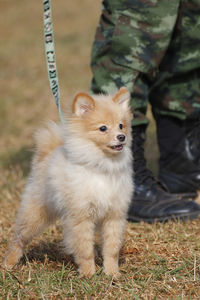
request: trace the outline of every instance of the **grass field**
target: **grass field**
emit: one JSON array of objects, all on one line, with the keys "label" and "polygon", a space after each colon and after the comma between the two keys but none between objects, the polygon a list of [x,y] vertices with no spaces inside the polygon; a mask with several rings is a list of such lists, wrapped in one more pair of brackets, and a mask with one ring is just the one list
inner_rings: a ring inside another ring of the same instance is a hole
[{"label": "grass field", "polygon": [[[42,235],[31,243],[19,265],[11,273],[0,268],[0,299],[149,299],[200,299],[200,219],[186,223],[176,222],[149,225],[142,223],[128,224],[123,247],[120,256],[120,263],[121,277],[116,281],[102,273],[102,258],[97,258],[97,273],[90,279],[80,277],[75,266],[70,258],[65,256],[60,245],[62,238],[62,227],[58,224],[52,227]],[[0,50],[0,163],[0,264],[1,264],[12,233],[16,212],[29,170],[32,153],[32,133],[47,119],[58,120],[58,114],[49,87],[47,76],[44,53],[42,19],[42,1],[13,0],[1,0],[0,5],[1,14],[0,23],[0,35],[1,39]],[[61,90],[62,106],[78,91],[88,91],[91,78],[91,74],[89,66],[91,46],[100,11],[101,2],[92,0],[80,0],[68,1],[52,1],[57,60]],[[150,167],[155,173],[157,169],[156,161],[158,154],[155,143],[154,124],[149,129],[149,137],[147,145],[147,154]]]}]

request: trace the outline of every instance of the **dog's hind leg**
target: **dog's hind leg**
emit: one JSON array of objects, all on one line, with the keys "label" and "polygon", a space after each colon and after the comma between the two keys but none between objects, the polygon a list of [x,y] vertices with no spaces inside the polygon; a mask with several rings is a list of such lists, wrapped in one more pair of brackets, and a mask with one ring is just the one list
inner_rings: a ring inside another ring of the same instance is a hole
[{"label": "dog's hind leg", "polygon": [[31,197],[33,198],[25,199],[29,201],[23,201],[21,207],[19,208],[13,240],[11,241],[10,246],[5,258],[4,263],[5,268],[10,269],[15,266],[23,254],[24,248],[32,239],[34,237],[43,231],[47,226],[50,223],[50,219],[48,215],[46,207],[39,202],[37,198]]}]

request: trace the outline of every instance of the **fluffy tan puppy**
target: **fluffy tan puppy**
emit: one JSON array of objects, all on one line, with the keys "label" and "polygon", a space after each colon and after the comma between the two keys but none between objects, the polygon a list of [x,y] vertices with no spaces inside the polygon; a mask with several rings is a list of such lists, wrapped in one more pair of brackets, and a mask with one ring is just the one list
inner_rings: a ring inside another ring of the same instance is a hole
[{"label": "fluffy tan puppy", "polygon": [[67,119],[65,125],[58,125],[53,122],[49,123],[46,128],[40,129],[36,134],[36,151],[33,159],[32,168],[22,199],[21,205],[18,212],[14,236],[4,262],[6,268],[10,269],[18,262],[23,253],[25,246],[37,235],[58,218],[62,221],[64,229],[64,244],[66,253],[73,255],[81,274],[90,276],[95,272],[94,251],[94,231],[99,230],[101,237],[105,273],[110,275],[117,276],[119,271],[118,264],[119,251],[121,246],[125,227],[127,212],[133,191],[132,172],[132,156],[130,148],[131,142],[131,120],[132,116],[129,106],[129,91],[125,88],[121,88],[114,96],[105,96],[101,95],[92,97],[84,93],[80,93],[74,98],[72,113]]}]

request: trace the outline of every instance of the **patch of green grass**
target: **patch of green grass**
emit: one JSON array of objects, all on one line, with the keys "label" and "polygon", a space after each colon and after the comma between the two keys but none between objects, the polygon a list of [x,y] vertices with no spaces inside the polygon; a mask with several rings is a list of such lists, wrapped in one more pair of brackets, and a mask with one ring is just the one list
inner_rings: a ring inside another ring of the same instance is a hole
[{"label": "patch of green grass", "polygon": [[[77,268],[72,259],[64,254],[60,245],[62,237],[62,229],[61,225],[51,228],[29,246],[24,257],[14,271],[10,272],[2,271],[0,278],[1,294],[6,297],[9,293],[11,299],[19,294],[21,299],[29,299],[33,298],[44,299],[74,299],[185,299],[183,296],[187,299],[198,297],[200,290],[200,256],[197,252],[194,257],[195,244],[200,242],[200,238],[196,235],[199,230],[198,225],[198,221],[184,224],[180,222],[173,222],[165,224],[128,224],[124,245],[120,257],[120,262],[121,276],[117,281],[103,273],[101,264],[97,261],[97,271],[95,275],[90,278],[81,277],[77,272]],[[174,231],[179,235],[180,240],[177,244],[176,238],[171,239],[171,247],[167,247],[167,242]],[[185,234],[189,234],[192,230],[192,234],[186,244],[181,242],[181,237],[184,241]],[[155,240],[155,232],[159,232],[159,239]],[[141,235],[139,241],[133,238],[137,235]]]}]

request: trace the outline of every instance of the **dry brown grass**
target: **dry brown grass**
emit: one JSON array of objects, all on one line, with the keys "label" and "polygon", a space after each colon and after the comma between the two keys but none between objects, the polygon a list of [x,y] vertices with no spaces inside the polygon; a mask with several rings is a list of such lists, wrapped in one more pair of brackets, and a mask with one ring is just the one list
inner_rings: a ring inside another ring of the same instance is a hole
[{"label": "dry brown grass", "polygon": [[[98,269],[97,274],[90,279],[80,278],[71,259],[63,254],[59,243],[62,238],[62,230],[59,224],[51,228],[29,246],[25,256],[20,263],[12,272],[0,271],[0,299],[200,299],[200,220],[184,223],[178,222],[171,222],[164,224],[128,224],[123,248],[120,257],[121,278],[116,282],[103,274],[101,258],[97,259]],[[0,22],[0,34],[1,38],[0,53],[1,60],[0,79],[1,90],[0,113],[0,126],[1,130],[0,145],[0,261],[1,263],[11,235],[16,212],[29,169],[32,143],[32,134],[44,119],[57,119],[57,111],[48,84],[44,54],[42,24],[42,2],[22,0],[18,1],[2,0],[0,4],[1,15]],[[78,0],[70,1],[53,1],[53,11],[57,59],[63,106],[77,91],[88,90],[91,76],[89,65],[90,51],[96,25],[98,21],[101,1],[86,0],[82,1]],[[154,150],[147,152],[151,166],[156,172],[156,165],[157,151],[155,147],[154,127],[150,127],[149,148]]]}]

